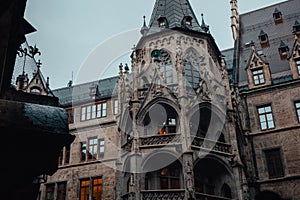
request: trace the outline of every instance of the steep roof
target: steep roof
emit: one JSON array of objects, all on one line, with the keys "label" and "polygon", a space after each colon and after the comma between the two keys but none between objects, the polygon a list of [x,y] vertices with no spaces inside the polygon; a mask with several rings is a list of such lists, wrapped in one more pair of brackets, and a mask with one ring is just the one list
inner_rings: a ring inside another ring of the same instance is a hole
[{"label": "steep roof", "polygon": [[[245,70],[245,64],[248,60],[251,52],[251,48],[250,45],[246,45],[253,41],[255,45],[256,50],[266,58],[269,63],[271,75],[273,80],[285,77],[289,77],[291,75],[290,68],[288,60],[281,60],[278,49],[282,40],[291,50],[294,40],[294,36],[292,33],[292,29],[296,19],[300,20],[300,9],[299,11],[300,0],[290,0],[280,3],[276,4],[250,12],[246,13],[240,15],[239,55],[239,78],[240,86],[247,85],[247,74]],[[262,47],[258,36],[260,35],[262,30],[268,35],[269,45],[265,47]],[[273,17],[273,14],[276,9],[282,13],[282,23],[275,24]]]},{"label": "steep roof", "polygon": [[117,88],[118,76],[90,82],[63,88],[53,90],[53,94],[60,99],[59,100],[59,101],[61,105],[65,106],[69,106],[73,104],[85,102],[92,101],[91,97],[90,96],[90,88],[94,86],[97,86],[97,95],[96,97],[100,99],[104,98],[108,98],[115,94],[117,92]]},{"label": "steep roof", "polygon": [[189,28],[195,31],[205,32],[201,29],[201,27],[196,17],[188,0],[156,0],[156,1],[152,14],[150,21],[149,26],[150,33],[157,32],[159,31],[159,26],[158,22],[159,18],[163,17],[167,19],[168,24],[168,28],[172,29],[173,28],[183,28],[182,22],[184,18],[188,16],[192,18],[192,27]]}]

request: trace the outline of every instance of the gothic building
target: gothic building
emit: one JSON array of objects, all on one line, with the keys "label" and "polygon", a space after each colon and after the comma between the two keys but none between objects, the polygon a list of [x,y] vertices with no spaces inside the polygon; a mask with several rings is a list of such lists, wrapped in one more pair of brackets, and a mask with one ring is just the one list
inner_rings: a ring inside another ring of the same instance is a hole
[{"label": "gothic building", "polygon": [[41,188],[40,199],[71,199],[86,200],[90,199],[125,200],[141,199],[146,200],[179,199],[299,199],[300,195],[296,188],[299,184],[299,123],[300,119],[299,72],[299,61],[300,55],[298,38],[300,34],[299,11],[300,0],[291,0],[243,14],[239,14],[236,0],[231,1],[231,25],[234,43],[234,48],[220,51],[203,18],[198,20],[188,0],[156,0],[149,23],[145,19],[141,31],[141,37],[132,52],[130,69],[127,64],[120,64],[118,76],[59,89],[52,91],[59,98],[61,104],[68,112],[70,132],[77,137],[71,145],[64,147],[59,158],[59,169],[53,176],[49,176],[46,184]]}]

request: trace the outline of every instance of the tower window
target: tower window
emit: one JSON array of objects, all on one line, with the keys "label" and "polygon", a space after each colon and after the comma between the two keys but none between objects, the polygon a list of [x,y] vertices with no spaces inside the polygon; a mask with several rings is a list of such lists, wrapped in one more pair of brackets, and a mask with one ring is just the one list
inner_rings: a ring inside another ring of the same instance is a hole
[{"label": "tower window", "polygon": [[190,16],[186,16],[183,18],[182,25],[185,27],[191,27],[192,25],[192,17]]},{"label": "tower window", "polygon": [[167,28],[168,24],[167,23],[167,19],[164,17],[160,17],[158,20],[158,26],[161,28]]}]

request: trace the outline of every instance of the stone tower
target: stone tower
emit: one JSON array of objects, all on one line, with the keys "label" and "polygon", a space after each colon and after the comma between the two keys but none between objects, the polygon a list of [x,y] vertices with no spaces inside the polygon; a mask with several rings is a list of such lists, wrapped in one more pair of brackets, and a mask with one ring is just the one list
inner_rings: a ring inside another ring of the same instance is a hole
[{"label": "stone tower", "polygon": [[242,159],[246,154],[239,145],[243,145],[237,108],[238,100],[235,87],[229,85],[226,64],[205,22],[199,23],[188,0],[156,0],[148,27],[145,21],[141,30],[142,36],[132,53],[131,73],[129,67],[120,65],[118,92],[121,109],[119,124],[120,145],[116,186],[117,199],[201,199],[206,198],[221,199],[247,199],[247,189],[246,185],[247,173],[244,167],[246,160]]}]

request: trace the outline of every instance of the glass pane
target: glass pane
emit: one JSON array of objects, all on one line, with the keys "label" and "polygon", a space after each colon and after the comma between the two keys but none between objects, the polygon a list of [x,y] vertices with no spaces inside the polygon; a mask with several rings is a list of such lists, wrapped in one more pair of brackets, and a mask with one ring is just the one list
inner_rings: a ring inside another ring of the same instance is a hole
[{"label": "glass pane", "polygon": [[263,130],[267,129],[266,122],[262,122],[261,125],[262,130]]},{"label": "glass pane", "polygon": [[93,105],[92,108],[92,119],[95,119],[96,117],[96,105]]},{"label": "glass pane", "polygon": [[100,118],[101,117],[102,109],[102,104],[98,104],[97,107],[97,118]]},{"label": "glass pane", "polygon": [[265,115],[261,115],[260,118],[260,122],[265,122],[266,120],[266,119]]},{"label": "glass pane", "polygon": [[267,120],[269,121],[273,121],[273,119],[272,114],[267,114]]},{"label": "glass pane", "polygon": [[86,118],[88,121],[91,117],[91,106],[87,106],[87,113],[86,111],[87,115],[86,113]]},{"label": "glass pane", "polygon": [[81,110],[81,119],[82,121],[86,119],[85,117],[86,115],[86,107],[82,107]]},{"label": "glass pane", "polygon": [[265,108],[266,113],[267,112],[271,112],[271,108],[272,107],[268,106],[266,107]]},{"label": "glass pane", "polygon": [[270,121],[268,122],[269,128],[274,128],[275,126],[273,121]]}]

